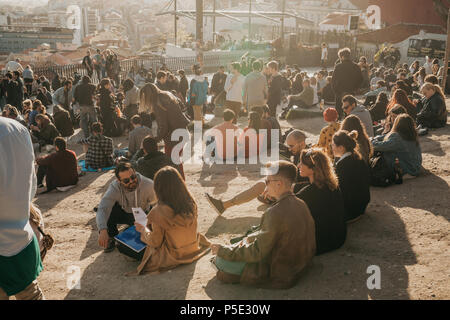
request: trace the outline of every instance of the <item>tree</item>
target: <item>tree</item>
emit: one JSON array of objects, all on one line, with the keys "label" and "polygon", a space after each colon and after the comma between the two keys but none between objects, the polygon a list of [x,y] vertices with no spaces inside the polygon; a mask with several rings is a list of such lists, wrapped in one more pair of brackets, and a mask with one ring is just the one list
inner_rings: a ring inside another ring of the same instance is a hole
[{"label": "tree", "polygon": [[444,21],[447,21],[448,17],[448,13],[450,6],[450,2],[447,0],[433,0],[433,5],[436,12],[441,16]]}]

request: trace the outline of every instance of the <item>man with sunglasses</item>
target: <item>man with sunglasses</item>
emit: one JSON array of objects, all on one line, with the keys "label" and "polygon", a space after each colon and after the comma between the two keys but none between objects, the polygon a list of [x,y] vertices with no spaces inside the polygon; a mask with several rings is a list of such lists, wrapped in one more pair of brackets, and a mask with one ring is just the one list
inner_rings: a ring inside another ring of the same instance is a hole
[{"label": "man with sunglasses", "polygon": [[234,245],[226,245],[215,244],[211,246],[212,254],[217,256],[212,260],[218,270],[217,278],[226,283],[239,283],[249,285],[255,285],[273,289],[283,289],[292,287],[303,270],[315,255],[316,248],[315,235],[315,223],[306,204],[295,196],[292,190],[292,184],[296,181],[297,167],[291,163],[284,160],[269,164],[267,168],[268,174],[265,180],[265,191],[268,195],[276,200],[276,204],[265,211],[261,219],[261,225],[250,234]]},{"label": "man with sunglasses", "polygon": [[342,107],[346,115],[354,115],[358,117],[364,126],[369,137],[374,137],[373,123],[371,115],[369,111],[362,105],[358,105],[358,101],[354,96],[350,95],[345,95],[342,100]]},{"label": "man with sunglasses", "polygon": [[156,197],[153,185],[153,181],[141,175],[134,170],[129,162],[120,162],[115,169],[116,180],[112,182],[103,197],[98,207],[96,217],[97,224],[99,231],[99,245],[104,248],[106,253],[114,250],[115,246],[114,237],[119,233],[116,225],[121,224],[134,225],[135,220],[132,212],[132,208],[142,208],[147,214],[151,207],[156,201]]},{"label": "man with sunglasses", "polygon": [[[230,200],[224,201],[214,198],[206,192],[205,196],[209,202],[219,215],[220,215],[226,210],[231,207],[249,202],[256,198],[260,201],[266,204],[273,204],[274,200],[265,192],[265,184],[262,179],[250,188],[238,194]],[[300,157],[302,150],[306,148],[306,136],[301,130],[293,130],[288,135],[286,139],[286,146],[289,152],[289,158],[293,157],[292,162],[296,167],[299,163]],[[297,179],[295,183],[294,190],[295,193],[301,190],[305,186],[309,184],[309,180],[301,177],[297,174]]]}]

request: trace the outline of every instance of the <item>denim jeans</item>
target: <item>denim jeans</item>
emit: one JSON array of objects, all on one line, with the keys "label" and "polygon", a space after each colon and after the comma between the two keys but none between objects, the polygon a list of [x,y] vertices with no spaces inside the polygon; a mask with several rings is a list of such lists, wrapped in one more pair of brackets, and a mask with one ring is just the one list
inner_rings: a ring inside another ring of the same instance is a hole
[{"label": "denim jeans", "polygon": [[85,138],[89,137],[90,131],[90,127],[93,123],[98,121],[96,111],[94,106],[80,106],[81,111],[80,112],[80,126],[84,134]]}]

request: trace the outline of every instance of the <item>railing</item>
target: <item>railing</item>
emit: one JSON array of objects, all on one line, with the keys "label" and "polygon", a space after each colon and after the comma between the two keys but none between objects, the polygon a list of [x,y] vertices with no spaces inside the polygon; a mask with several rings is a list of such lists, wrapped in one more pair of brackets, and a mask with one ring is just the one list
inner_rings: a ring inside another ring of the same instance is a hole
[{"label": "railing", "polygon": [[[191,68],[197,62],[196,57],[150,57],[148,58],[133,58],[120,61],[121,70],[120,75],[121,79],[125,79],[128,73],[132,68],[137,69],[143,66],[147,69],[152,68],[156,72],[164,63],[170,71],[175,72],[178,70],[183,69],[188,74],[192,73]],[[225,53],[204,53],[203,64],[203,70],[207,73],[216,71],[220,65],[226,65],[232,62],[240,60],[244,52],[227,52]],[[57,66],[44,66],[32,68],[35,74],[47,76],[46,77],[51,80],[57,73],[62,77],[73,77],[74,73],[76,72],[82,76],[87,74],[86,69],[80,64],[69,64],[71,65]],[[250,54],[258,58],[269,58],[270,51],[265,51],[251,52]],[[94,72],[93,80],[94,84],[98,82]]]}]

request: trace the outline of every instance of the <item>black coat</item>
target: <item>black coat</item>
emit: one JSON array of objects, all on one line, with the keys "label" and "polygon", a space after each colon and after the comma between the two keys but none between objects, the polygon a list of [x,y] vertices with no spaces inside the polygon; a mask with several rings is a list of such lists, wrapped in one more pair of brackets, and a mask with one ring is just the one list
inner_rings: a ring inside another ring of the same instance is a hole
[{"label": "black coat", "polygon": [[319,188],[314,184],[307,186],[297,193],[297,197],[303,200],[307,205],[315,222],[316,244],[316,255],[318,255],[338,249],[343,245],[346,239],[347,229],[345,218],[345,212],[343,198],[339,189],[332,191],[326,187]]},{"label": "black coat", "polygon": [[62,137],[69,137],[73,135],[74,131],[71,119],[69,114],[70,113],[64,110],[63,111],[55,112],[53,116],[56,128],[60,133]]},{"label": "black coat", "polygon": [[363,78],[361,70],[359,66],[355,63],[349,60],[346,60],[336,65],[333,75],[332,80],[332,86],[334,91],[337,96],[340,96],[345,93],[353,94],[359,89],[363,82]]},{"label": "black coat", "polygon": [[136,169],[139,173],[148,178],[153,180],[156,173],[162,168],[166,166],[170,166],[178,170],[179,169],[171,160],[168,156],[161,152],[158,151],[153,153],[148,154],[138,159],[136,163]]},{"label": "black coat", "polygon": [[447,113],[445,101],[444,101],[439,93],[435,93],[433,96],[428,99],[426,97],[419,102],[418,109],[421,110],[417,117],[417,122],[418,124],[428,128],[440,128],[445,126],[447,122]]},{"label": "black coat", "polygon": [[365,212],[367,206],[370,201],[370,183],[369,168],[365,161],[361,159],[359,160],[353,155],[345,158],[337,162],[335,166],[336,171],[339,181],[339,185],[344,200],[345,214],[346,221],[354,219],[361,215]]}]

